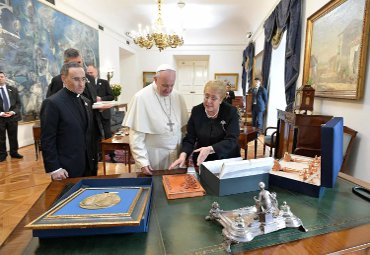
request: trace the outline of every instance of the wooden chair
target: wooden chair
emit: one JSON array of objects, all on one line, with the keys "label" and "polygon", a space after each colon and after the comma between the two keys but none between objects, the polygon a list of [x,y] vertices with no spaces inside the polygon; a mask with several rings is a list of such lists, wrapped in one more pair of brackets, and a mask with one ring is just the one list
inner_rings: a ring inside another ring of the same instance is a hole
[{"label": "wooden chair", "polygon": [[[270,151],[269,155],[271,158],[272,154],[272,149],[275,149],[276,147],[276,140],[277,128],[275,127],[268,127],[265,129],[264,136],[263,154],[264,156],[265,154],[266,146],[268,146],[270,147]],[[272,132],[271,134],[271,130],[275,130]]]},{"label": "wooden chair", "polygon": [[350,153],[352,149],[355,138],[356,137],[358,132],[346,126],[344,126],[343,129],[343,160],[340,172],[348,172],[347,164]]},{"label": "wooden chair", "polygon": [[38,160],[39,154],[41,150],[41,131],[40,122],[36,122],[33,126],[33,134],[35,150],[36,161]]}]

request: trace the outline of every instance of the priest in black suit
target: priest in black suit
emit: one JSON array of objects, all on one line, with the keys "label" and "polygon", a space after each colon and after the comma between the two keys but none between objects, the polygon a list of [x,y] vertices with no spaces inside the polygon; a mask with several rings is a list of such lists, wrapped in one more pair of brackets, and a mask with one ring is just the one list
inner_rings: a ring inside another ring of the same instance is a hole
[{"label": "priest in black suit", "polygon": [[72,63],[63,64],[61,72],[61,77],[65,87],[50,97],[44,100],[41,109],[40,117],[41,123],[41,142],[45,171],[51,174],[52,180],[61,180],[70,177],[77,177],[95,175],[96,156],[94,153],[96,144],[93,135],[93,122],[91,101],[82,95],[85,88],[86,79],[84,69],[77,63]]},{"label": "priest in black suit", "polygon": [[[93,110],[93,118],[94,122],[93,133],[95,144],[94,149],[96,148],[95,154],[97,159],[99,145],[101,138],[104,137],[104,132],[101,117],[100,110]],[[95,80],[91,75],[85,74],[87,79],[86,80],[85,88],[83,92],[83,95],[90,100],[92,104],[97,102],[97,93],[95,85]],[[69,63],[73,63],[71,62],[78,63],[82,67],[84,66],[83,59],[80,53],[77,49],[69,48],[64,51],[64,64]],[[53,77],[51,82],[48,87],[48,91],[47,92],[46,97],[50,97],[52,95],[56,93],[63,88],[63,83],[61,75]],[[96,161],[95,172],[95,176],[97,173],[98,165]]]},{"label": "priest in black suit", "polygon": [[20,110],[21,105],[20,100],[17,89],[13,87],[6,84],[6,77],[4,72],[0,71],[0,162],[4,161],[7,157],[6,138],[6,131],[9,139],[10,151],[10,156],[13,158],[23,158],[23,156],[18,153],[18,142],[17,138],[18,130],[18,123],[21,119]]},{"label": "priest in black suit", "polygon": [[[96,85],[97,97],[97,101],[110,101],[114,100],[113,92],[108,81],[104,79],[99,78],[98,75],[98,71],[96,67],[90,64],[87,68],[87,74],[88,74],[93,77]],[[110,138],[112,137],[111,124],[111,113],[110,109],[107,109],[100,112],[101,116],[101,119],[104,131],[104,137],[105,139]]]}]

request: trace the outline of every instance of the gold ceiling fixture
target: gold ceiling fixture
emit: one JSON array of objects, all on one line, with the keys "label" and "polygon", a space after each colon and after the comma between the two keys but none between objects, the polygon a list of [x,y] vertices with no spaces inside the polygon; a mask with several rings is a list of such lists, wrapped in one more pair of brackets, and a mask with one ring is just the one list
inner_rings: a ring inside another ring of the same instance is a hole
[{"label": "gold ceiling fixture", "polygon": [[[166,32],[167,28],[164,26],[161,15],[161,0],[158,0],[158,17],[154,24],[153,24],[151,30],[148,26],[143,30],[140,23],[138,26],[138,31],[133,31],[126,33],[126,34],[133,39],[134,43],[143,48],[151,49],[154,45],[161,51],[168,47],[175,48],[179,46],[183,45],[184,41],[182,36],[177,34],[174,32],[170,33]],[[184,5],[181,6],[179,5],[180,8],[184,7]]]}]

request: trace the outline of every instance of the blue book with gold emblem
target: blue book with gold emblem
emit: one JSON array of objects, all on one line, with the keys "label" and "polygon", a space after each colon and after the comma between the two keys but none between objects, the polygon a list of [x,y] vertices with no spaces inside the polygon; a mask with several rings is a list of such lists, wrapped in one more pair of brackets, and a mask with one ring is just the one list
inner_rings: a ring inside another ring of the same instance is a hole
[{"label": "blue book with gold emblem", "polygon": [[25,227],[33,229],[33,235],[39,237],[85,236],[83,235],[114,234],[138,232],[148,232],[152,188],[152,178],[119,178],[115,179],[90,179],[82,180],[76,184],[65,194],[48,210]]}]

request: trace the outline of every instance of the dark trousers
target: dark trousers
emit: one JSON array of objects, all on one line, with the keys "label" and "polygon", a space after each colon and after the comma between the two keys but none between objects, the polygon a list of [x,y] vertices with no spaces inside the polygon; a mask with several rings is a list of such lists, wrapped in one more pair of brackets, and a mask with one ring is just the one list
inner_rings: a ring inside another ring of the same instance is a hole
[{"label": "dark trousers", "polygon": [[17,135],[18,131],[18,121],[12,121],[0,120],[0,157],[6,157],[7,155],[6,140],[6,132],[8,135],[10,150],[9,149],[10,155],[12,155],[17,154],[19,146],[18,145]]},{"label": "dark trousers", "polygon": [[102,121],[102,125],[104,130],[104,138],[107,139],[112,137],[111,125],[111,121],[110,119],[106,119],[102,118],[101,121]]},{"label": "dark trousers", "polygon": [[263,111],[256,109],[257,107],[252,106],[252,125],[257,128],[259,128],[262,132],[263,128]]}]

